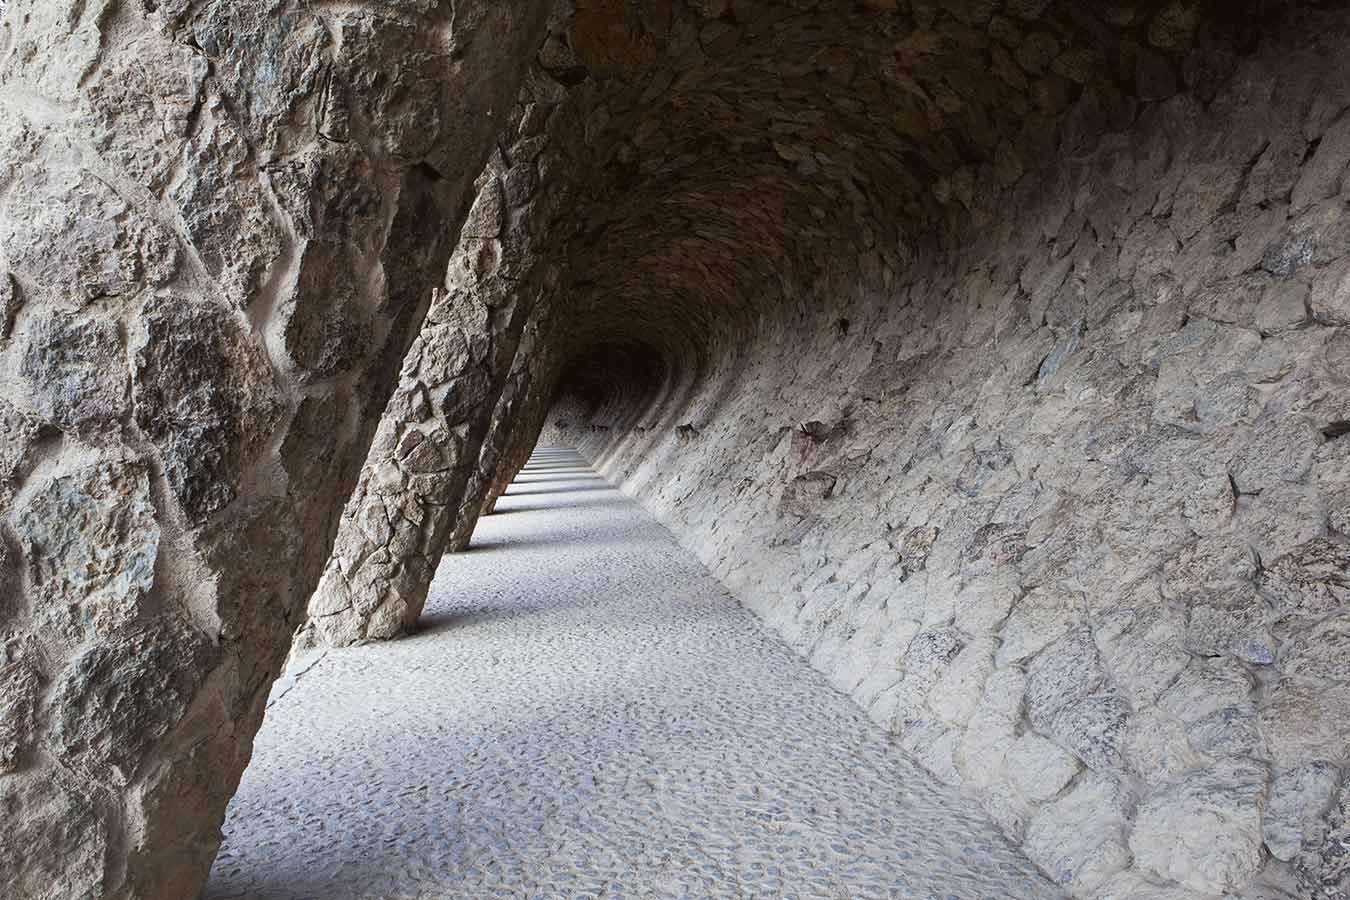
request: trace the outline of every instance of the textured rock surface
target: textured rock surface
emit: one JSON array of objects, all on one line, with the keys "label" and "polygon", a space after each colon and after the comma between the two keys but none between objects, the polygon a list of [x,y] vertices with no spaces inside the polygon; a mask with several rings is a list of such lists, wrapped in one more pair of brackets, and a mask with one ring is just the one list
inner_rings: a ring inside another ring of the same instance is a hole
[{"label": "textured rock surface", "polygon": [[[1043,869],[1080,897],[1340,896],[1335,789],[1350,752],[1350,671],[1345,664],[1350,465],[1345,301],[1350,241],[1348,19],[1331,5],[1210,7],[1202,4],[897,3],[859,11],[879,40],[830,41],[845,25],[823,6],[791,12],[735,3],[632,25],[624,64],[572,40],[580,64],[611,70],[610,99],[573,92],[589,136],[621,130],[602,185],[582,192],[592,225],[570,241],[559,297],[558,394],[543,437],[580,447],[643,502],[741,598],[934,774],[972,794]],[[691,57],[710,62],[671,77]]]},{"label": "textured rock surface", "polygon": [[[535,245],[546,235],[541,221],[552,207],[531,202],[550,185],[535,178],[540,140],[551,110],[546,77],[536,77],[525,87],[508,134],[498,135],[498,150],[479,180],[477,197],[449,266],[444,290],[437,292],[420,333],[406,355],[398,385],[385,410],[355,491],[348,502],[325,573],[308,607],[309,623],[297,646],[344,646],[366,640],[391,638],[411,631],[422,609],[430,581],[471,488],[470,483],[521,340],[550,267]],[[511,188],[525,178],[528,186]]]},{"label": "textured rock surface", "polygon": [[879,728],[778,641],[648,515],[569,453],[545,450],[525,471],[463,554],[446,557],[429,594],[423,632],[406,641],[329,651],[274,701],[225,826],[226,838],[204,900],[368,900],[398,897],[942,897],[948,900],[1051,900],[1064,895],[1014,849],[979,811],[886,744]]},{"label": "textured rock surface", "polygon": [[[345,534],[320,603],[340,643],[407,629],[443,547],[457,548],[523,463],[537,435],[582,447],[653,512],[731,589],[932,774],[970,794],[1047,871],[1075,893],[1335,897],[1345,891],[1345,765],[1350,756],[1350,537],[1350,21],[1338,2],[787,0],[503,2],[274,3],[14,0],[0,18],[0,670],[6,692],[0,734],[0,851],[40,844],[57,849],[0,870],[3,892],[25,896],[187,897],[201,879],[272,681],[339,529]],[[438,285],[448,307],[416,338]]]},{"label": "textured rock surface", "polygon": [[546,8],[526,2],[319,5],[266,2],[147,3],[16,0],[0,5],[0,546],[0,894],[8,898],[180,898],[196,896],[218,845],[225,806],[248,759],[267,693],[323,567],[339,514],[406,349],[440,281],[484,164],[544,33]]}]

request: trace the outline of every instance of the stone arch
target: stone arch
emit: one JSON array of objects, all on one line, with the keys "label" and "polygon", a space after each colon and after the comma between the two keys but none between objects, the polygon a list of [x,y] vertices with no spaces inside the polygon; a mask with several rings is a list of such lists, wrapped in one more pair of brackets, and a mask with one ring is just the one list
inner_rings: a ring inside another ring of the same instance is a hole
[{"label": "stone arch", "polygon": [[815,2],[577,0],[549,14],[543,4],[102,3],[11,3],[0,26],[0,105],[22,125],[0,136],[0,376],[6,437],[0,453],[3,726],[0,792],[24,813],[0,823],[0,847],[44,842],[56,850],[8,876],[19,895],[180,896],[196,887],[301,606],[329,562],[309,633],[334,644],[394,635],[411,627],[442,549],[462,546],[561,407],[586,418],[574,441],[649,505],[732,589],[938,777],[971,792],[1030,857],[1078,897],[1334,895],[1342,889],[1349,679],[1339,658],[1346,578],[1346,236],[1350,25],[1334,4],[1006,0]]}]

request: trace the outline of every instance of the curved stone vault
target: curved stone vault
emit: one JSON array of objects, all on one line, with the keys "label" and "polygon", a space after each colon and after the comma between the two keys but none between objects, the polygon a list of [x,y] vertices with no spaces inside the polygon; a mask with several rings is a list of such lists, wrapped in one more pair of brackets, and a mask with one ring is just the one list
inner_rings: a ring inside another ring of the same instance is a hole
[{"label": "curved stone vault", "polygon": [[0,7],[0,793],[0,884],[14,897],[188,897],[199,887],[287,648],[389,639],[414,629],[437,565],[449,565],[540,440],[578,448],[655,514],[729,588],[936,778],[967,792],[1038,867],[1076,897],[1108,900],[1350,897],[1350,13],[1333,0],[492,0],[281,1],[14,0]]}]

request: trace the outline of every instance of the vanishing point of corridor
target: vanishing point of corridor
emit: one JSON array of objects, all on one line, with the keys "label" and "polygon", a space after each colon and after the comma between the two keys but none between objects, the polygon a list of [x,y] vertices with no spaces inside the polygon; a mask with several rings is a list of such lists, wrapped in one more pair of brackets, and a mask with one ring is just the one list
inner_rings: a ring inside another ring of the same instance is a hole
[{"label": "vanishing point of corridor", "polygon": [[1013,900],[1062,897],[981,814],[888,747],[885,735],[852,703],[769,634],[654,520],[567,449],[540,449],[476,534],[471,549],[441,566],[418,634],[405,640],[338,650],[300,661],[277,686],[255,752],[225,824],[225,841],[204,897],[208,900],[438,900],[442,898],[918,898],[922,900]]}]

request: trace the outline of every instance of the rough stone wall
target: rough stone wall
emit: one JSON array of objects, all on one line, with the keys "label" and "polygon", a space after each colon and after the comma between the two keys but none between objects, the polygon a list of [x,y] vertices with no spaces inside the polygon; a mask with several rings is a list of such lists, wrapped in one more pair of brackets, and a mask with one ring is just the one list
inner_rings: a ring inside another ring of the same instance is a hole
[{"label": "rough stone wall", "polygon": [[534,2],[349,4],[15,0],[0,19],[0,739],[0,895],[17,898],[195,897],[215,852],[226,803],[245,765],[269,688],[324,563],[335,525],[403,356],[445,268],[499,121],[505,120],[544,28],[544,11]]},{"label": "rough stone wall", "polygon": [[[855,246],[802,278],[782,277],[778,304],[700,363],[667,346],[672,372],[653,384],[594,351],[572,368],[610,374],[600,382],[562,375],[563,397],[544,437],[577,446],[656,512],[739,596],[939,777],[972,793],[1032,859],[1077,896],[1098,898],[1347,897],[1350,790],[1345,774],[1350,755],[1350,313],[1350,29],[1344,15],[1308,11],[1278,20],[1240,49],[1200,53],[1206,31],[1175,17],[1176,3],[1140,24],[1155,57],[1140,57],[1139,101],[1110,112],[1086,91],[1048,122],[1039,164],[1001,169],[999,160],[958,170],[930,186],[953,227],[945,244],[897,257]],[[738,321],[695,271],[680,315]],[[1024,80],[1051,64],[1023,40],[1014,50]],[[670,386],[692,364],[702,369],[691,389]],[[1209,82],[1195,74],[1222,55]],[[983,19],[995,49],[998,17]],[[652,327],[653,347],[671,342]]]}]

